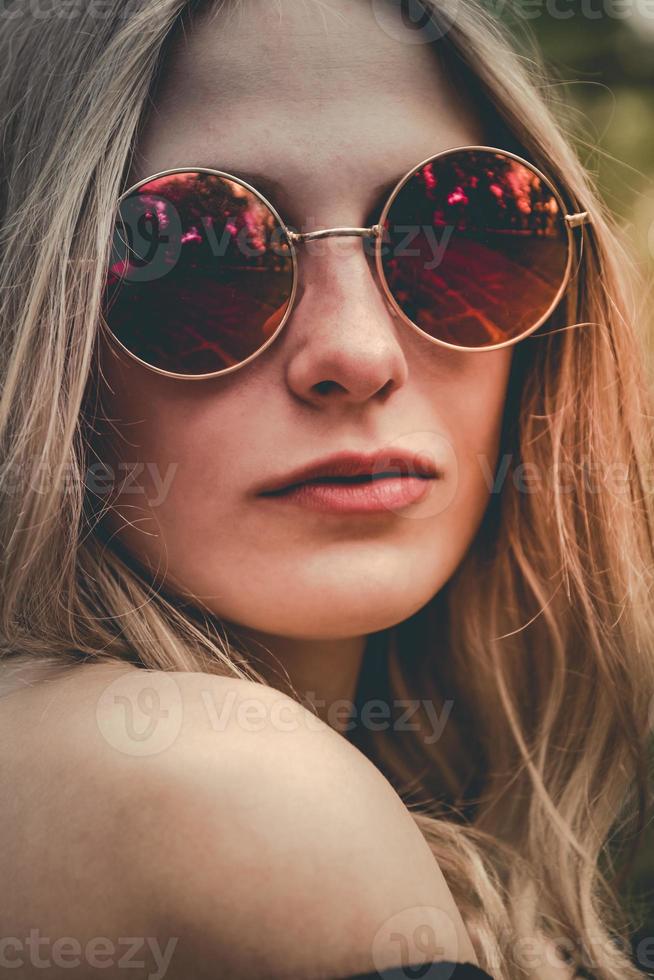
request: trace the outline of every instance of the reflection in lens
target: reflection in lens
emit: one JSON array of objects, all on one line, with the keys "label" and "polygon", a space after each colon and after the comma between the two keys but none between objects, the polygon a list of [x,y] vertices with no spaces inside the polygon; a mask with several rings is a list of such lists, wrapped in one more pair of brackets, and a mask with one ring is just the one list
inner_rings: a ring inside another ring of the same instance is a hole
[{"label": "reflection in lens", "polygon": [[258,196],[237,182],[212,173],[186,172],[160,177],[143,184],[121,202],[104,296],[104,316],[112,332],[130,352],[152,366],[177,374],[206,375],[243,362],[271,338],[283,320],[292,294],[293,264],[289,243],[277,218]]},{"label": "reflection in lens", "polygon": [[567,231],[558,201],[548,184],[532,169],[511,158],[491,151],[466,150],[449,153],[421,167],[406,181],[392,203],[383,226],[382,268],[391,294],[407,317],[431,336],[460,347],[485,347],[503,343],[526,332],[548,314],[563,282],[569,257]]}]

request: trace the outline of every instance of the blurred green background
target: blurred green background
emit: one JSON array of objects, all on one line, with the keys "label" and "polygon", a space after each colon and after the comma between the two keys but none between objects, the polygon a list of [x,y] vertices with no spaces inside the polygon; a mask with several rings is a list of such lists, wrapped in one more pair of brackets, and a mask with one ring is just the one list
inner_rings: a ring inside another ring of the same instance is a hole
[{"label": "blurred green background", "polygon": [[514,4],[514,17],[520,13],[537,36],[550,70],[564,84],[567,96],[580,110],[580,136],[604,152],[594,153],[590,147],[588,161],[592,168],[597,168],[599,186],[607,202],[627,225],[638,253],[650,272],[654,267],[654,0],[518,0]]},{"label": "blurred green background", "polygon": [[[512,0],[511,7],[502,0],[489,0],[498,14],[513,28],[530,30],[537,38],[545,60],[557,84],[557,96],[564,95],[566,101],[575,106],[578,123],[575,136],[589,144],[576,144],[582,160],[595,175],[602,196],[627,230],[637,258],[650,285],[654,282],[654,0]],[[650,826],[639,856],[623,890],[624,903],[632,914],[634,952],[639,944],[650,938],[646,953],[651,964],[654,953],[654,827]],[[652,340],[651,373],[654,358],[654,292],[650,294],[648,321]]]},{"label": "blurred green background", "polygon": [[[582,160],[596,176],[599,187],[607,203],[626,226],[637,256],[650,283],[654,283],[654,0],[486,0],[491,9],[514,28],[530,30],[537,38],[549,69],[557,83],[556,94],[576,107],[578,124],[575,136],[589,145],[577,144]],[[649,305],[650,325],[654,327],[653,303]],[[654,329],[650,335],[654,344]]]}]

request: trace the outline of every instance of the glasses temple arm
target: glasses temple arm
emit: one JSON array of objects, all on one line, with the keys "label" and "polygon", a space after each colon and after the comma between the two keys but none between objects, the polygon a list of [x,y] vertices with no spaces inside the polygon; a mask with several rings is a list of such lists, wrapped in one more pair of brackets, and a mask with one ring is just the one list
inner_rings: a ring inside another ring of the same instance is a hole
[{"label": "glasses temple arm", "polygon": [[588,224],[592,223],[592,217],[588,211],[581,212],[570,214],[565,214],[564,219],[570,227],[576,227],[588,223]]}]

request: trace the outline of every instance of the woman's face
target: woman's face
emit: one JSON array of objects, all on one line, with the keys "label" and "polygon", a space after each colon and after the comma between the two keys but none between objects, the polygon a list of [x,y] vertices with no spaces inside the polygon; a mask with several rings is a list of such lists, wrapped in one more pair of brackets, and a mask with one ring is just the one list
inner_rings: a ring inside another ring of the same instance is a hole
[{"label": "woman's face", "polygon": [[[103,341],[100,364],[109,387],[102,396],[115,438],[100,453],[118,474],[135,464],[133,478],[116,501],[112,527],[139,561],[165,574],[169,588],[194,596],[223,619],[273,636],[336,639],[382,630],[412,615],[440,589],[460,563],[479,526],[489,496],[488,473],[494,470],[512,349],[467,354],[437,346],[395,317],[387,305],[361,238],[336,238],[305,243],[298,247],[298,288],[294,310],[276,341],[248,365],[222,378],[186,382],[157,375]],[[233,12],[198,21],[170,54],[130,175],[130,184],[167,168],[205,166],[244,176],[263,171],[279,188],[266,194],[289,226],[303,232],[335,226],[368,226],[378,220],[383,201],[378,187],[393,183],[422,160],[446,148],[484,142],[483,128],[461,94],[447,87],[433,48],[389,9],[379,18],[380,5],[336,0],[318,5],[248,0]],[[371,514],[322,513],[285,500],[257,496],[256,489],[294,469],[337,452],[404,448],[431,457],[440,473],[420,502]]]}]

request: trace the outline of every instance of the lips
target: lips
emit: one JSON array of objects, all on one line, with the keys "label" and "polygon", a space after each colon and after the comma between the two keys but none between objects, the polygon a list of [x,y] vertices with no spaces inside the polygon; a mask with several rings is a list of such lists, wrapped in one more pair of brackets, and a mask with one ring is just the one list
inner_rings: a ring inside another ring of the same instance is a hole
[{"label": "lips", "polygon": [[439,475],[433,461],[425,454],[396,449],[374,452],[366,454],[346,452],[336,454],[300,467],[278,478],[274,478],[258,489],[257,493],[264,496],[283,493],[306,484],[338,484],[367,482],[388,478],[413,477],[427,480],[436,479]]}]

